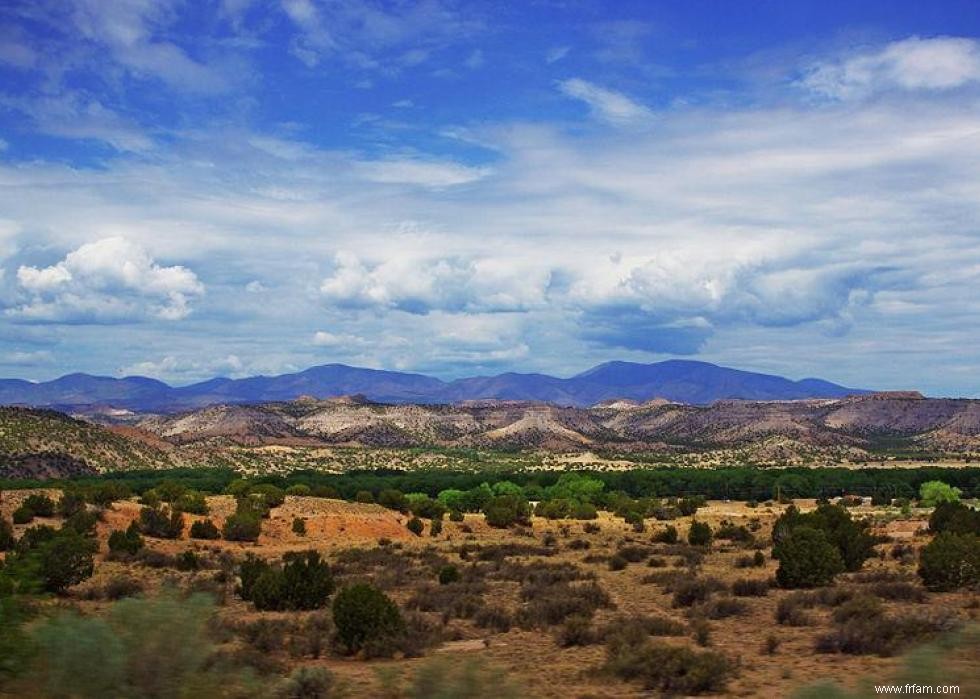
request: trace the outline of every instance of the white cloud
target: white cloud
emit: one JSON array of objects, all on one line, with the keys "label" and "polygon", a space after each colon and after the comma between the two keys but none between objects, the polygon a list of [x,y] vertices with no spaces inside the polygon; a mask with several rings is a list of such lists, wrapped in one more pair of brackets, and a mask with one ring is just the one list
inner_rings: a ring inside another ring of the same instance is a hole
[{"label": "white cloud", "polygon": [[327,303],[341,307],[356,308],[394,309],[422,315],[434,310],[455,311],[511,311],[527,309],[544,304],[549,275],[548,269],[529,269],[513,260],[490,258],[472,260],[445,258],[429,259],[399,255],[376,265],[366,265],[353,253],[343,252],[336,255],[334,272],[322,281],[319,291]]},{"label": "white cloud", "polygon": [[39,131],[56,136],[74,139],[90,139],[106,142],[118,151],[141,152],[150,150],[153,146],[153,140],[138,124],[107,107],[98,100],[80,92],[67,90],[55,96],[16,99],[8,97],[0,97],[0,102],[27,115]]},{"label": "white cloud", "polygon": [[137,319],[151,315],[164,320],[179,320],[190,314],[190,300],[204,293],[204,287],[193,272],[181,266],[164,267],[158,264],[139,246],[121,237],[112,237],[85,244],[68,254],[64,260],[48,267],[20,266],[17,272],[18,286],[29,299],[27,303],[7,310],[8,315],[27,321],[62,322],[96,322]]},{"label": "white cloud", "polygon": [[173,355],[167,355],[158,360],[146,360],[133,363],[118,370],[117,374],[121,376],[144,376],[164,380],[172,378],[180,379],[189,376],[228,376],[234,378],[244,377],[252,374],[254,367],[249,366],[235,354],[230,354],[224,357],[212,360],[190,359]]},{"label": "white cloud", "polygon": [[36,351],[17,351],[0,353],[0,366],[7,366],[30,367],[40,365],[50,364],[54,362],[54,356],[49,350],[38,350]]},{"label": "white cloud", "polygon": [[649,119],[652,115],[650,110],[621,93],[610,90],[578,78],[573,78],[559,82],[559,90],[567,96],[585,102],[596,117],[617,124],[625,124],[641,122]]},{"label": "white cloud", "polygon": [[158,32],[175,20],[175,2],[171,0],[127,0],[123,2],[105,2],[101,0],[72,0],[72,18],[75,27],[82,36],[105,45],[119,64],[135,75],[154,77],[177,89],[211,93],[227,89],[229,83],[223,70],[211,65],[195,61],[181,48],[172,42],[158,38]]},{"label": "white cloud", "polygon": [[571,47],[567,46],[559,46],[548,50],[545,59],[548,64],[552,64],[562,60],[569,54]]},{"label": "white cloud", "polygon": [[483,51],[479,49],[475,49],[470,54],[464,62],[467,67],[474,70],[481,67],[486,63]]},{"label": "white cloud", "polygon": [[980,42],[973,39],[944,37],[932,38],[913,37],[893,42],[879,49],[859,52],[840,60],[819,62],[810,68],[801,82],[806,88],[818,94],[835,99],[849,99],[884,90],[894,89],[907,90],[947,90],[980,81]]},{"label": "white cloud", "polygon": [[365,179],[374,182],[390,184],[405,184],[438,189],[471,183],[487,176],[491,172],[489,168],[469,166],[451,162],[428,161],[416,159],[391,159],[376,161],[364,161],[357,164],[358,170]]}]

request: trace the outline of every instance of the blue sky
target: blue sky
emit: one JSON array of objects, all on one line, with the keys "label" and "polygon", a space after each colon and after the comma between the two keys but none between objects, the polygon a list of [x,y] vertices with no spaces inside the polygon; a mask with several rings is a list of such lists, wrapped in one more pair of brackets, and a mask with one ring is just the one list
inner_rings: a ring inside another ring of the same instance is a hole
[{"label": "blue sky", "polygon": [[6,0],[0,7],[0,376],[47,379],[72,371],[150,375],[178,384],[218,375],[278,373],[330,362],[425,372],[446,377],[515,370],[570,375],[609,358],[645,361],[687,357],[795,377],[818,376],[854,386],[921,389],[934,394],[980,396],[980,18],[975,2],[448,2],[369,2],[317,0]]}]

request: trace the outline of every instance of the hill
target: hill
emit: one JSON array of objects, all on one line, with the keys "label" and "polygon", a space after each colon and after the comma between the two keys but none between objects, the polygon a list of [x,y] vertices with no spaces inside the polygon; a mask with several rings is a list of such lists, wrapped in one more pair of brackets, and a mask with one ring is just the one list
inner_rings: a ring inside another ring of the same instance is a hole
[{"label": "hill", "polygon": [[111,428],[72,418],[51,410],[0,408],[0,477],[21,478],[59,477],[100,472],[144,468],[162,468],[174,465],[167,451],[169,444],[154,440],[150,434],[144,439],[137,438],[139,433],[129,428]]}]

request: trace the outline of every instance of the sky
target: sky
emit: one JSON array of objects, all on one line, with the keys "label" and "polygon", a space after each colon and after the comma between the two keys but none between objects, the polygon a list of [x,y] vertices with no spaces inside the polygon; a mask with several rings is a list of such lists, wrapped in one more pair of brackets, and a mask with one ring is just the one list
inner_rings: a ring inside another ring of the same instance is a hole
[{"label": "sky", "polygon": [[851,386],[980,397],[980,10],[975,1],[548,1],[506,2],[295,0],[0,0],[0,376],[43,381],[77,370],[111,376],[147,375],[180,385],[211,377],[282,373],[333,362],[454,377],[515,371],[570,376],[603,361],[689,358],[798,378],[816,376]]}]

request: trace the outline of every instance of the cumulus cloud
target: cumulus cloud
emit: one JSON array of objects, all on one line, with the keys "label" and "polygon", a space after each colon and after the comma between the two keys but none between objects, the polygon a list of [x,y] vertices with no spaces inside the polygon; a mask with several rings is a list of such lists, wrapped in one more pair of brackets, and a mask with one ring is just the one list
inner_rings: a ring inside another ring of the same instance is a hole
[{"label": "cumulus cloud", "polygon": [[559,88],[562,93],[571,98],[580,100],[586,103],[597,118],[616,124],[627,124],[641,122],[649,119],[652,115],[649,109],[621,93],[601,87],[595,84],[579,78],[573,78],[559,82]]},{"label": "cumulus cloud", "polygon": [[980,42],[967,38],[940,37],[930,38],[912,37],[890,43],[881,48],[862,51],[838,60],[818,62],[810,68],[802,81],[803,86],[820,95],[835,99],[849,99],[885,90],[947,90],[980,81]]},{"label": "cumulus cloud", "polygon": [[497,258],[470,259],[452,258],[421,259],[401,256],[373,265],[366,264],[349,251],[335,255],[333,273],[322,281],[319,291],[327,303],[338,307],[392,309],[414,314],[425,314],[435,310],[465,312],[526,310],[544,304],[549,275],[548,270],[523,268],[512,260]]},{"label": "cumulus cloud", "polygon": [[154,317],[164,320],[178,320],[190,315],[190,300],[203,294],[205,288],[193,272],[181,266],[161,266],[141,247],[122,237],[111,237],[88,243],[69,253],[62,261],[47,267],[20,266],[17,272],[18,288],[29,300],[23,304],[7,310],[8,315],[26,321],[75,323],[120,321]]},{"label": "cumulus cloud", "polygon": [[250,375],[252,368],[245,363],[241,358],[234,354],[212,360],[190,359],[173,355],[167,355],[157,360],[144,360],[123,367],[116,373],[121,376],[143,376],[161,379],[177,378],[202,375],[211,376],[227,376],[235,378]]}]

